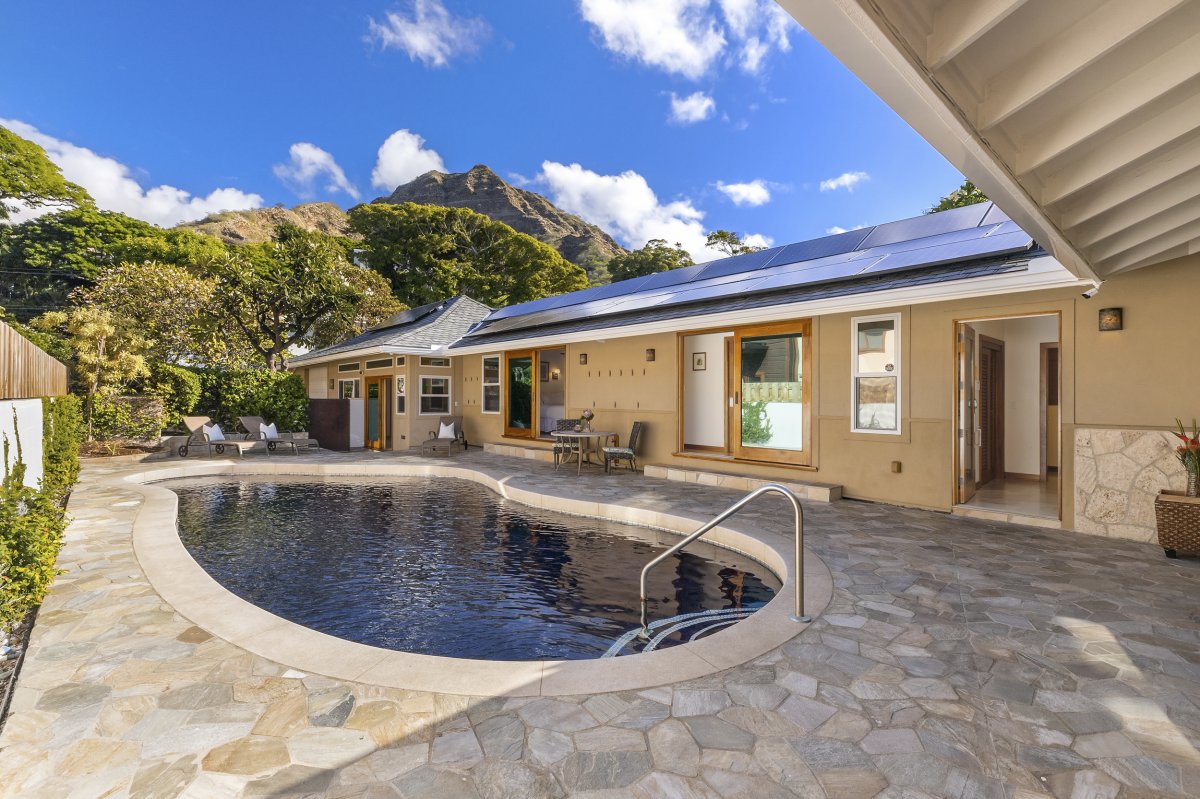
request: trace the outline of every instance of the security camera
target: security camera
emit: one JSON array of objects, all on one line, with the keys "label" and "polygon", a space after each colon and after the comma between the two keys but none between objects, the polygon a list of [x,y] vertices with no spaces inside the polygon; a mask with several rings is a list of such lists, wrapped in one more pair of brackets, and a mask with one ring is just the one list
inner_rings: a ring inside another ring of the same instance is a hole
[{"label": "security camera", "polygon": [[1094,297],[1100,291],[1100,286],[1097,285],[1081,293],[1084,299],[1090,299]]}]

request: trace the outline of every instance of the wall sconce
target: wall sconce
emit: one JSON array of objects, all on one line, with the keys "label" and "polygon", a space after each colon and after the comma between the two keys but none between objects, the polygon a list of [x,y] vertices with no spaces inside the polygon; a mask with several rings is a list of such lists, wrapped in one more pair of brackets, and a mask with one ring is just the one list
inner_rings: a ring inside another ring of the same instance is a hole
[{"label": "wall sconce", "polygon": [[579,365],[587,365],[588,361],[588,357],[586,353],[580,353],[579,358]]},{"label": "wall sconce", "polygon": [[560,369],[556,368],[551,370],[550,376],[552,380],[559,380],[561,374]]},{"label": "wall sconce", "polygon": [[648,362],[654,362],[656,355],[655,349],[651,348],[645,349],[645,360]]},{"label": "wall sconce", "polygon": [[1099,331],[1119,331],[1123,330],[1123,308],[1104,308],[1099,311]]}]

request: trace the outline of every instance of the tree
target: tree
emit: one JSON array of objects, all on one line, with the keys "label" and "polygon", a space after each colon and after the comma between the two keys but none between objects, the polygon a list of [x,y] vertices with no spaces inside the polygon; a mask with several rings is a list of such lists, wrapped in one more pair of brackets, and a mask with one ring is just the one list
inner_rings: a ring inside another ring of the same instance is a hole
[{"label": "tree", "polygon": [[36,208],[51,205],[90,205],[92,200],[83,188],[66,180],[58,166],[51,161],[42,147],[21,137],[4,127],[0,127],[0,221],[8,220],[12,213],[23,208]]},{"label": "tree", "polygon": [[411,307],[463,293],[491,306],[504,306],[588,287],[586,273],[546,244],[469,209],[403,203],[360,205],[350,211],[351,230],[362,237],[360,258],[369,266],[390,281],[394,295]]},{"label": "tree", "polygon": [[409,307],[393,296],[389,282],[374,270],[349,263],[344,272],[345,279],[359,293],[359,299],[352,313],[332,314],[320,319],[313,327],[308,345],[315,348],[327,347],[362,333],[371,327],[389,319]]},{"label": "tree", "polygon": [[664,239],[651,239],[642,249],[615,256],[608,262],[608,269],[613,281],[624,280],[693,265],[693,260],[690,254],[677,243],[672,247]]},{"label": "tree", "polygon": [[44,311],[65,308],[70,293],[99,275],[104,269],[123,262],[136,263],[151,261],[202,270],[207,264],[223,257],[226,247],[217,239],[181,229],[166,230],[119,213],[83,207],[50,214],[10,227],[0,226],[0,273],[13,279],[1,282],[3,294],[0,299],[18,318],[28,319]]},{"label": "tree", "polygon": [[[294,345],[312,345],[315,330],[350,329],[363,319],[364,287],[368,283],[357,270],[365,269],[348,261],[345,243],[339,238],[305,230],[291,223],[276,227],[274,242],[231,247],[223,260],[213,266],[212,273],[216,280],[215,307],[225,325],[244,336],[248,345],[271,371],[282,370],[285,353]],[[395,312],[396,306],[375,307],[384,319]]]},{"label": "tree", "polygon": [[743,239],[737,233],[720,229],[707,234],[706,244],[708,248],[719,250],[729,256],[759,251],[765,248],[744,243]]},{"label": "tree", "polygon": [[989,198],[967,178],[958,189],[943,198],[924,213],[928,214],[990,201]]},{"label": "tree", "polygon": [[89,441],[93,436],[97,401],[117,394],[130,380],[150,375],[145,360],[148,342],[132,330],[129,324],[105,310],[93,307],[80,307],[67,312],[55,311],[47,313],[34,320],[33,326],[44,331],[56,331],[66,335],[74,355],[75,377],[84,394],[84,416]]}]

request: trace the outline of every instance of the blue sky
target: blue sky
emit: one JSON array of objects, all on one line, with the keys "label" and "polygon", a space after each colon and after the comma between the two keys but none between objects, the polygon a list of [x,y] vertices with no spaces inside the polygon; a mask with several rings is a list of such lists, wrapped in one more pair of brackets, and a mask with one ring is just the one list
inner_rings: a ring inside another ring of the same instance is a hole
[{"label": "blue sky", "polygon": [[959,173],[770,0],[429,0],[260,3],[34,3],[0,0],[0,123],[38,142],[103,205],[165,225],[221,208],[328,200],[346,207],[387,193],[393,185],[433,166],[460,172],[480,163],[602,226],[628,247],[653,236],[681,242],[701,259],[703,232],[724,227],[764,242],[784,243],[917,214],[961,182]]}]

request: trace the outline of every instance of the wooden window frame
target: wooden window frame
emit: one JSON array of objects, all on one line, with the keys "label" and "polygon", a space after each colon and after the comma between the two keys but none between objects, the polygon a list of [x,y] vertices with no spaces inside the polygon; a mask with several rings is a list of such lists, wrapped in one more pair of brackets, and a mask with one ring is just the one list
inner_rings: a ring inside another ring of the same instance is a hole
[{"label": "wooden window frame", "polygon": [[[812,318],[768,325],[733,327],[733,361],[730,367],[735,379],[735,408],[730,433],[732,455],[739,461],[805,466],[811,466],[813,462],[812,391],[813,378],[812,359],[814,344],[812,333]],[[741,444],[741,418],[742,410],[741,387],[741,356],[743,339],[782,335],[800,336],[803,343],[801,366],[802,437],[800,450],[780,449],[764,447],[747,447]]]}]

